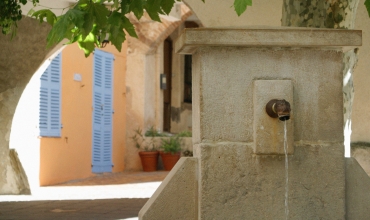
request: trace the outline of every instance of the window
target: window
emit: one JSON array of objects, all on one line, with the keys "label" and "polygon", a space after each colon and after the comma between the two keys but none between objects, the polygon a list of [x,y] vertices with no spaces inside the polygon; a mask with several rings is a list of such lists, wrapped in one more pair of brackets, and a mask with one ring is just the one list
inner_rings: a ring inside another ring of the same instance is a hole
[{"label": "window", "polygon": [[60,109],[61,105],[61,91],[60,87],[61,83],[61,54],[58,54],[52,61],[40,78],[40,88],[39,111],[39,126],[40,136],[51,137],[61,137],[61,121],[60,123],[61,113]]},{"label": "window", "polygon": [[184,102],[188,103],[192,103],[192,55],[185,55],[184,72]]},{"label": "window", "polygon": [[[192,103],[192,55],[185,55],[184,58],[184,102],[187,103]],[[199,26],[196,22],[192,21],[187,21],[184,23],[184,27],[187,28],[198,28]]]}]

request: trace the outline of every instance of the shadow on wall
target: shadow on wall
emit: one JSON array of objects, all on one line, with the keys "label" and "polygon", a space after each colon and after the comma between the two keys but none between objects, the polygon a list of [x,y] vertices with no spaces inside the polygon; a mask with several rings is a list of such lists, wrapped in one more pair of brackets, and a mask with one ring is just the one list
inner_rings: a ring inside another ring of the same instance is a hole
[{"label": "shadow on wall", "polygon": [[10,150],[10,163],[13,169],[8,170],[8,185],[12,182],[12,194],[28,194],[32,193],[32,189],[40,186],[39,181],[40,159],[40,140],[38,137],[38,130],[39,98],[40,78],[42,74],[49,65],[52,59],[63,49],[60,43],[52,52],[54,53],[41,64],[38,70],[34,74],[24,90],[20,98],[14,114],[11,129],[9,146]]},{"label": "shadow on wall", "polygon": [[370,175],[370,143],[368,142],[354,142],[352,143],[351,144],[351,157],[355,158],[367,174],[369,177]]},{"label": "shadow on wall", "polygon": [[[9,148],[12,122],[15,110],[23,91],[31,78],[43,62],[50,54],[52,49],[46,49],[46,38],[51,26],[47,24],[41,24],[36,20],[25,16],[18,24],[17,35],[11,41],[10,36],[0,35],[0,47],[2,51],[0,54],[0,65],[1,63],[0,74],[2,79],[0,83],[0,113],[1,117],[0,130],[0,159],[0,194],[4,194],[15,193],[9,190],[10,183],[14,183],[14,177],[12,181],[9,178],[16,176],[12,171],[9,160]],[[19,157],[22,158],[20,151],[17,150]],[[23,166],[27,174],[26,165]],[[56,48],[61,48],[59,44]],[[28,143],[26,143],[29,148],[30,146]],[[19,160],[24,164],[22,159]]]}]

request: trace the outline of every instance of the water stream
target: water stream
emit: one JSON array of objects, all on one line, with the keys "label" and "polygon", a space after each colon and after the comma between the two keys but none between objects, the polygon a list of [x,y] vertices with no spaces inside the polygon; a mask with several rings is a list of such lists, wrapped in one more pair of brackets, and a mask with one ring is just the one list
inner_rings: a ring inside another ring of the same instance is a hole
[{"label": "water stream", "polygon": [[289,178],[288,163],[288,149],[287,138],[287,134],[286,121],[284,121],[284,143],[285,161],[285,196],[285,219],[287,220],[288,218],[289,213],[288,200],[288,195],[289,187],[288,182]]}]

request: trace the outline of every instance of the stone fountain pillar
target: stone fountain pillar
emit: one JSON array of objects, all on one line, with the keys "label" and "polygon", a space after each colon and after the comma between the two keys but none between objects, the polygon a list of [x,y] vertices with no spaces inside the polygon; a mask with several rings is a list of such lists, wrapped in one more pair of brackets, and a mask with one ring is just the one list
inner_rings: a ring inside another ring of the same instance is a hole
[{"label": "stone fountain pillar", "polygon": [[[264,28],[234,29],[204,28],[206,29],[186,29],[176,43],[175,50],[179,53],[193,55],[193,133],[194,157],[181,160],[139,214],[141,219],[285,219],[285,198],[284,123],[267,115],[264,107],[270,99],[285,99],[292,105],[291,119],[286,122],[289,160],[288,201],[289,219],[346,219],[346,197],[345,164],[343,138],[343,101],[342,86],[343,52],[361,45],[361,31],[351,30],[343,30],[283,28],[269,29]],[[170,197],[170,192],[174,192],[174,197]]]}]

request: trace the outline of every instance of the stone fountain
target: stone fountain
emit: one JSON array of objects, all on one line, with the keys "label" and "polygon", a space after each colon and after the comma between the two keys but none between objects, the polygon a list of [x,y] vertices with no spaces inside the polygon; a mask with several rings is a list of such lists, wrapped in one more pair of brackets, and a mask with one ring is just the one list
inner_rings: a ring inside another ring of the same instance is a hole
[{"label": "stone fountain", "polygon": [[[344,159],[343,130],[343,66],[342,59],[345,51],[361,46],[361,30],[346,30],[294,28],[202,28],[200,29],[186,29],[176,42],[175,49],[179,54],[193,54],[193,133],[194,157],[181,159],[139,214],[140,219],[318,219],[366,219],[370,214],[369,206],[370,202],[370,182],[366,174],[354,159]],[[286,120],[287,134],[289,174],[288,186],[288,201],[289,215],[285,215],[285,192],[286,186],[284,154],[284,122],[270,116],[265,112],[266,104],[273,99],[285,99],[291,104],[290,120]]]}]

